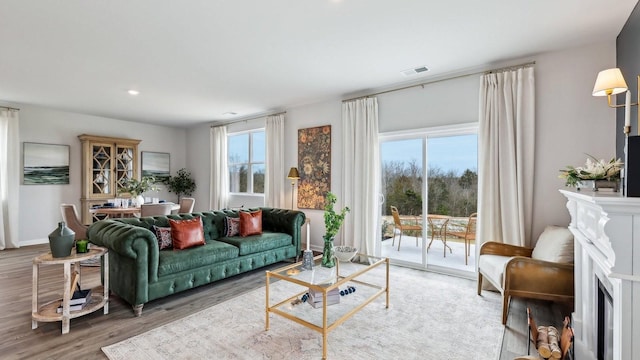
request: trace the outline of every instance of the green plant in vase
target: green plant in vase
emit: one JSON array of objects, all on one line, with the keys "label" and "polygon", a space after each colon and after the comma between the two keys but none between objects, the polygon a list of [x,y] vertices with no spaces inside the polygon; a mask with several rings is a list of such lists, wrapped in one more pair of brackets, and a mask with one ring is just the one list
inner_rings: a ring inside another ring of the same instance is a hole
[{"label": "green plant in vase", "polygon": [[156,179],[152,176],[144,176],[139,180],[132,178],[126,181],[121,188],[121,192],[125,192],[130,194],[132,199],[136,203],[133,205],[138,206],[145,202],[142,194],[148,191],[159,191],[158,187],[154,185]]},{"label": "green plant in vase", "polygon": [[337,197],[332,193],[328,192],[325,197],[324,220],[325,224],[324,247],[322,261],[322,266],[329,267],[335,266],[335,259],[333,255],[333,242],[345,219],[346,215],[350,210],[349,207],[345,207],[338,213],[334,210],[334,206],[337,201]]}]

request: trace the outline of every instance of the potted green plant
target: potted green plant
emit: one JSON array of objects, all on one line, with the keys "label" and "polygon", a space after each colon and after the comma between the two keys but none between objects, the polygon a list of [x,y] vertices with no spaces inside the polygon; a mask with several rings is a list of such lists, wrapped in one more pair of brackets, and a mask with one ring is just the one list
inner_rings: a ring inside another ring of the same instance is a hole
[{"label": "potted green plant", "polygon": [[167,186],[169,192],[175,193],[178,197],[178,202],[183,195],[190,196],[196,189],[196,184],[191,175],[184,167],[177,172],[176,176],[169,176],[164,182]]},{"label": "potted green plant", "polygon": [[335,266],[335,262],[333,254],[333,241],[344,221],[347,213],[350,211],[349,207],[345,207],[338,213],[334,210],[334,206],[337,201],[337,197],[332,193],[328,192],[325,197],[324,219],[325,225],[324,246],[322,262],[322,265],[326,267],[331,267]]}]

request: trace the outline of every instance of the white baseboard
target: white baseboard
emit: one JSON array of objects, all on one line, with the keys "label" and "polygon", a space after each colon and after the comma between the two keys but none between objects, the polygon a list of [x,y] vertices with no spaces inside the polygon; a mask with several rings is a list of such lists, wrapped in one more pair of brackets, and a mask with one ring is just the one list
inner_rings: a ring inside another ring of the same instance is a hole
[{"label": "white baseboard", "polygon": [[40,239],[34,239],[25,241],[21,241],[19,245],[22,246],[28,246],[44,244],[49,243],[48,238],[44,238]]}]

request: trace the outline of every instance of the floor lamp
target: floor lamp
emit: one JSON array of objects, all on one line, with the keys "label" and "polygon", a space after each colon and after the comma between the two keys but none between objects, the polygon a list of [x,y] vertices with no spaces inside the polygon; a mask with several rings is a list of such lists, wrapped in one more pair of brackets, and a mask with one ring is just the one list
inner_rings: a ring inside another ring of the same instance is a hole
[{"label": "floor lamp", "polygon": [[287,178],[291,180],[292,193],[291,198],[291,209],[294,209],[294,192],[295,182],[300,178],[298,170],[296,167],[291,167],[287,176]]}]

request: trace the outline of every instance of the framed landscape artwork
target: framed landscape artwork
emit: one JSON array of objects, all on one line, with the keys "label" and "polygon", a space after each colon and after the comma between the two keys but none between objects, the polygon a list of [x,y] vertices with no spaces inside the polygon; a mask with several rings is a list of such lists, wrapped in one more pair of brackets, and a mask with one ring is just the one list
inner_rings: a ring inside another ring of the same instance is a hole
[{"label": "framed landscape artwork", "polygon": [[70,145],[65,145],[47,144],[39,143],[23,142],[23,185],[60,185],[69,184],[69,173]]},{"label": "framed landscape artwork", "polygon": [[324,209],[324,200],[326,193],[330,191],[331,179],[331,125],[317,127],[298,130],[298,167],[300,175],[298,187],[298,208],[315,209]]},{"label": "framed landscape artwork", "polygon": [[142,152],[142,176],[154,176],[156,179],[156,183],[162,183],[169,178],[170,174],[170,153],[150,152]]}]

